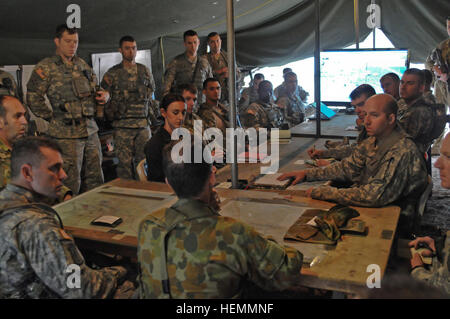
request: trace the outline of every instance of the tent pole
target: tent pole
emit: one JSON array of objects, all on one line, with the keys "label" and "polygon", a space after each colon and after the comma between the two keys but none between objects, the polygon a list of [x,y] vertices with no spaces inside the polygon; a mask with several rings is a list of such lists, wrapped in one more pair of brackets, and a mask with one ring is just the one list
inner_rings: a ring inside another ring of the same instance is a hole
[{"label": "tent pole", "polygon": [[321,114],[321,98],[320,89],[321,91],[320,82],[320,0],[315,0],[315,17],[316,21],[315,36],[315,43],[314,62],[315,66],[314,68],[315,72],[314,79],[315,84],[314,85],[315,94],[316,116],[316,136],[318,139],[321,135],[321,120],[320,122]]},{"label": "tent pole", "polygon": [[359,49],[359,0],[354,0],[354,15],[355,33],[355,37],[356,49]]},{"label": "tent pole", "polygon": [[[234,7],[233,0],[227,0],[227,46],[228,68],[229,77],[228,78],[229,101],[230,109],[229,119],[233,132],[236,127],[236,72],[235,49],[234,19]],[[237,142],[236,144],[237,137],[233,133],[234,143],[231,143],[234,149],[232,153],[233,153],[233,159],[231,168],[231,172],[232,188],[235,189],[239,188],[238,181],[237,150]],[[228,153],[231,150],[227,150]]]}]

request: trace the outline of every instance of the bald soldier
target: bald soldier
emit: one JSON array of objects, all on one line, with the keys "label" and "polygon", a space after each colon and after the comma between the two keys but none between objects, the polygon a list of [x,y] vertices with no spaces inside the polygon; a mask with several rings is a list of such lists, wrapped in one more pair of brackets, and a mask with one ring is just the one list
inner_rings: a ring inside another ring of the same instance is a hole
[{"label": "bald soldier", "polygon": [[[26,116],[26,110],[22,103],[15,97],[7,95],[0,96],[0,191],[11,181],[11,155],[13,143],[25,136],[27,123]],[[72,191],[68,188],[64,186],[61,193],[61,197],[57,201],[69,200],[72,196]],[[51,204],[55,204],[52,200]]]},{"label": "bald soldier", "polygon": [[412,230],[415,222],[415,208],[417,201],[427,184],[427,172],[423,155],[418,150],[414,142],[396,123],[397,104],[392,96],[385,94],[379,94],[371,97],[365,102],[366,116],[364,122],[369,137],[357,146],[350,156],[325,168],[316,168],[283,174],[279,179],[284,180],[290,178],[294,179],[293,184],[304,181],[330,180],[353,183],[350,188],[338,188],[330,186],[309,189],[306,194],[315,199],[333,201],[341,204],[368,207],[380,207],[391,204],[398,204],[402,209],[402,214],[399,226],[400,232],[407,235]]}]

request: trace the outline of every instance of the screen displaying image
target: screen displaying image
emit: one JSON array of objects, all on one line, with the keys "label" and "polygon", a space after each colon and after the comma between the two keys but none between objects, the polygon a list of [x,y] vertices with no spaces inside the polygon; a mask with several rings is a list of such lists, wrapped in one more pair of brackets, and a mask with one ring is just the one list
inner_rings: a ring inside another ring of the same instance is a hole
[{"label": "screen displaying image", "polygon": [[408,50],[338,50],[334,51],[327,51],[321,52],[321,101],[345,102],[349,102],[349,96],[352,90],[358,86],[365,83],[373,86],[377,93],[383,93],[379,81],[380,77],[387,73],[391,72],[396,73],[400,77],[407,68],[408,58]]}]

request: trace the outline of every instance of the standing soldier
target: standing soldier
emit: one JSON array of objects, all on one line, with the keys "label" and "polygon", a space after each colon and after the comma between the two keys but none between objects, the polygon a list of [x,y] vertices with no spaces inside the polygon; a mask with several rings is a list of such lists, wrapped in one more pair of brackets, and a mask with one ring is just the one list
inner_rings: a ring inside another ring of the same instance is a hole
[{"label": "standing soldier", "polygon": [[186,49],[185,53],[179,55],[172,60],[168,66],[165,75],[163,90],[163,95],[170,93],[168,92],[180,93],[182,92],[176,92],[177,86],[188,83],[191,83],[195,85],[198,91],[198,100],[199,104],[203,102],[203,97],[202,93],[203,83],[207,78],[213,77],[212,69],[206,58],[197,55],[197,53],[200,41],[196,32],[192,30],[189,30],[184,33],[184,45]]},{"label": "standing soldier", "polygon": [[[104,181],[102,169],[102,157],[100,141],[97,133],[98,127],[95,121],[96,111],[96,103],[105,104],[109,98],[109,92],[96,90],[96,76],[90,66],[83,60],[75,55],[78,47],[78,30],[74,28],[70,29],[65,24],[57,27],[54,40],[56,47],[56,54],[41,61],[35,66],[27,86],[27,101],[31,110],[36,116],[49,121],[48,135],[57,141],[63,151],[64,157],[64,170],[69,174],[65,184],[70,187],[75,194],[101,185]],[[51,109],[45,105],[45,94],[51,103]]]},{"label": "standing soldier", "polygon": [[[450,16],[447,16],[446,22],[448,38],[441,42],[431,53],[426,60],[425,65],[427,69],[435,73],[434,89],[434,93],[437,103],[444,104],[446,107],[446,113],[447,115],[450,102],[449,86],[450,80]],[[445,129],[440,136],[436,140],[431,151],[433,155],[438,155],[444,134]]]},{"label": "standing soldier", "polygon": [[122,55],[122,63],[116,65],[109,69],[102,79],[101,86],[110,93],[111,99],[105,108],[105,115],[108,120],[112,121],[112,125],[114,129],[114,138],[116,154],[119,160],[117,171],[118,177],[125,179],[131,179],[136,176],[135,169],[140,161],[145,158],[144,149],[145,143],[151,138],[151,133],[148,119],[149,113],[153,111],[150,106],[152,96],[155,86],[153,75],[146,66],[136,62],[137,47],[136,42],[132,36],[125,36],[120,39],[119,47],[119,51]]},{"label": "standing soldier", "polygon": [[[220,102],[223,103],[229,103],[228,92],[228,80],[229,74],[227,56],[226,52],[221,49],[222,40],[217,32],[212,32],[207,36],[207,41],[211,51],[203,56],[208,60],[213,72],[213,76],[218,79],[221,87],[222,88]],[[236,79],[238,80],[240,76],[240,71],[236,67]],[[238,92],[240,90],[235,90]]]}]

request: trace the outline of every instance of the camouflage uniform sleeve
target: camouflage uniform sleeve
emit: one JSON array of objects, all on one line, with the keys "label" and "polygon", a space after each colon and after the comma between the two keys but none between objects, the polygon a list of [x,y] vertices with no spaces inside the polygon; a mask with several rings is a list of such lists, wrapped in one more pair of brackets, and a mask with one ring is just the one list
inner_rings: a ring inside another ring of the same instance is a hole
[{"label": "camouflage uniform sleeve", "polygon": [[[18,239],[27,257],[32,268],[41,281],[50,289],[59,296],[63,298],[108,298],[113,296],[118,285],[118,279],[124,276],[127,271],[122,267],[110,267],[99,270],[93,270],[86,265],[83,257],[71,237],[58,226],[55,219],[49,216],[32,218],[21,224]],[[80,288],[69,288],[67,283],[71,282],[69,276],[75,272],[66,271],[69,265],[78,265],[80,268]]]},{"label": "camouflage uniform sleeve", "polygon": [[284,290],[297,284],[300,277],[300,272],[303,260],[303,255],[298,251],[290,247],[282,246],[275,242],[267,239],[263,237],[249,226],[247,229],[244,247],[247,247],[246,257],[250,260],[247,260],[249,280],[259,286],[268,290]]},{"label": "camouflage uniform sleeve", "polygon": [[[430,108],[423,107],[419,107],[410,112],[406,112],[399,120],[399,122],[402,127],[412,138],[416,143],[416,144],[420,143],[421,144],[425,143],[424,137],[429,136],[433,128],[433,119],[434,117]],[[418,144],[420,152],[422,150],[421,148]],[[431,143],[431,140],[426,142]],[[427,150],[423,150],[425,152]]]},{"label": "camouflage uniform sleeve", "polygon": [[[402,192],[410,181],[409,175],[410,171],[409,167],[415,163],[415,154],[409,152],[399,156],[394,156],[382,159],[384,162],[378,169],[375,176],[366,184],[355,187],[347,188],[337,188],[329,186],[322,186],[318,188],[314,188],[311,193],[311,198],[335,202],[345,205],[353,205],[365,207],[380,207],[393,202],[399,198]],[[351,166],[354,152],[350,158],[345,159],[341,162],[344,172],[348,174],[355,171],[347,166]]]},{"label": "camouflage uniform sleeve", "polygon": [[253,103],[246,109],[245,114],[244,113],[241,117],[242,125],[246,128],[251,128],[249,127],[258,128],[260,127],[260,118],[259,113],[257,108]]},{"label": "camouflage uniform sleeve", "polygon": [[35,116],[42,118],[48,121],[52,116],[52,110],[49,109],[45,103],[45,96],[47,91],[50,84],[50,73],[49,66],[40,62],[39,64],[35,66],[35,67],[27,84],[27,94],[26,98],[28,106]]},{"label": "camouflage uniform sleeve", "polygon": [[354,144],[350,145],[341,145],[335,148],[324,150],[320,158],[334,158],[338,160],[341,160],[347,157],[349,157],[355,148],[357,144]]},{"label": "camouflage uniform sleeve", "polygon": [[114,120],[115,112],[112,101],[113,99],[113,88],[112,90],[114,83],[114,75],[112,71],[108,70],[104,75],[102,80],[100,84],[101,88],[105,90],[110,94],[110,98],[108,102],[105,104],[104,109],[104,114],[106,119],[110,121]]},{"label": "camouflage uniform sleeve", "polygon": [[165,73],[163,87],[163,91],[162,95],[164,96],[169,93],[174,82],[176,73],[177,62],[176,58],[169,63]]},{"label": "camouflage uniform sleeve", "polygon": [[371,147],[370,143],[374,143],[374,139],[369,140],[365,141],[356,147],[350,156],[339,162],[335,162],[328,166],[323,168],[315,168],[307,170],[307,176],[306,174],[307,181],[333,180],[344,181],[352,181],[354,177],[359,176],[362,170],[365,165],[365,155],[367,152],[367,148]]}]

